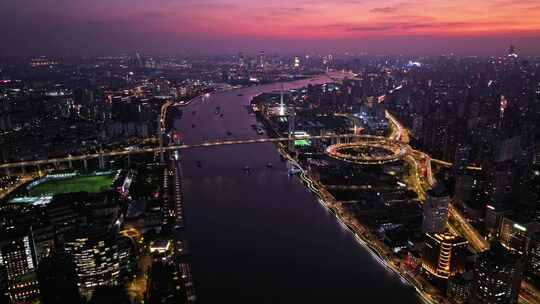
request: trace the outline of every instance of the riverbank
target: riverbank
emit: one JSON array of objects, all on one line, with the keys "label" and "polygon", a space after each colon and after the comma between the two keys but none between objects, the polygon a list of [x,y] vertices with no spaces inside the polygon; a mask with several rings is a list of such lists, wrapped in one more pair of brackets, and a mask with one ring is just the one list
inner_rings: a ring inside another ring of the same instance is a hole
[{"label": "riverbank", "polygon": [[402,282],[415,289],[421,299],[426,303],[432,304],[441,303],[441,299],[432,299],[430,295],[422,291],[423,287],[421,283],[417,281],[407,273],[396,266],[387,250],[381,248],[381,244],[377,244],[376,239],[369,231],[369,229],[364,226],[344,209],[340,203],[336,201],[333,197],[321,183],[313,180],[308,175],[307,171],[282,148],[278,148],[279,152],[289,161],[295,165],[300,171],[299,176],[302,181],[317,198],[321,205],[331,212],[345,229],[351,231],[360,245],[362,245],[379,263],[398,276]]},{"label": "riverbank", "polygon": [[[319,182],[304,169],[300,163],[289,154],[286,147],[281,142],[278,146],[278,151],[287,161],[298,169],[300,179],[317,198],[320,204],[333,214],[341,225],[346,229],[352,233],[358,242],[363,247],[382,265],[397,276],[405,284],[415,289],[421,300],[425,303],[444,303],[443,298],[438,295],[434,296],[425,290],[426,287],[434,291],[426,281],[422,282],[423,279],[410,274],[401,265],[397,257],[393,255],[391,250],[389,249],[372,234],[369,229],[347,211],[332,195],[324,185]],[[406,132],[394,120],[394,118],[387,113],[387,118],[391,121],[392,127],[388,136],[391,139],[404,139]],[[269,135],[280,137],[282,136],[269,119],[264,113],[258,113],[260,118],[267,129]],[[251,103],[256,96],[252,96]],[[417,172],[416,177],[419,178]]]}]

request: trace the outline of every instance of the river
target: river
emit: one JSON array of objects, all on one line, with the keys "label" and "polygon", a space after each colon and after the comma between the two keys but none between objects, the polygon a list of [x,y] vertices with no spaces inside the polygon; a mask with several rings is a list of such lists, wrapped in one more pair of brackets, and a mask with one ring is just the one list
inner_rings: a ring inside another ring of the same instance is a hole
[{"label": "river", "polygon": [[[273,143],[186,150],[183,154],[186,233],[191,256],[192,268],[199,303],[420,303],[419,298],[412,288],[402,283],[397,276],[382,265],[363,248],[348,230],[342,228],[334,216],[325,209],[296,177],[290,177]],[[255,138],[260,136],[249,126],[257,121],[246,109],[251,97],[260,93],[280,89],[279,83],[213,94],[208,100],[197,99],[185,109],[183,117],[175,122],[176,128],[181,131],[185,143],[198,143],[206,140]],[[310,81],[302,80],[283,84],[286,90],[330,80],[322,76]],[[217,105],[221,108],[224,117],[214,114]],[[249,175],[243,171],[244,165],[254,169]],[[273,169],[265,166],[270,162],[274,164]],[[201,161],[201,168],[196,165],[196,161]]]}]

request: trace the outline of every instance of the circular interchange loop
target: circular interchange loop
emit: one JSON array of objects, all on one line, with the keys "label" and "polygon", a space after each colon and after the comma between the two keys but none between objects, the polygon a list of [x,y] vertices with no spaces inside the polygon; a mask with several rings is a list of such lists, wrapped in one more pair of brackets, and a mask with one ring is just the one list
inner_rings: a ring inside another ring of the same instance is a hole
[{"label": "circular interchange loop", "polygon": [[[356,142],[344,143],[335,144],[327,147],[326,154],[332,158],[343,161],[356,164],[372,165],[373,164],[383,164],[397,161],[405,156],[409,151],[409,146],[397,141],[390,140],[384,137],[366,135],[358,138]],[[369,153],[361,153],[366,151]]]}]

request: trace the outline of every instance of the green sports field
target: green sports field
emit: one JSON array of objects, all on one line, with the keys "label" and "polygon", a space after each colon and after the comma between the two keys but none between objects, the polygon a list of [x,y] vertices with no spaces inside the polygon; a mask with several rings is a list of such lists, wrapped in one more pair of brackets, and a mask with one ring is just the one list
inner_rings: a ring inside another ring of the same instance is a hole
[{"label": "green sports field", "polygon": [[61,180],[52,180],[36,186],[29,190],[29,196],[37,196],[50,194],[55,195],[53,194],[76,192],[83,192],[97,193],[109,189],[113,181],[114,175],[103,175],[101,176],[79,176]]}]

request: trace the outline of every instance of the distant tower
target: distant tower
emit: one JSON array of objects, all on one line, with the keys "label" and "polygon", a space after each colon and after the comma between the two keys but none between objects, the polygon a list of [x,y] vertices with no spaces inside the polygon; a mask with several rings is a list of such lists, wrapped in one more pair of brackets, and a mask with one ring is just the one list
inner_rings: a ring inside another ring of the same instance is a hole
[{"label": "distant tower", "polygon": [[508,56],[510,58],[517,58],[519,57],[515,46],[513,45],[512,44],[509,48],[507,57]]},{"label": "distant tower", "polygon": [[143,66],[142,58],[141,57],[140,53],[137,52],[136,54],[136,58],[137,66],[138,68],[142,68]]},{"label": "distant tower", "polygon": [[242,52],[240,52],[238,56],[238,62],[240,67],[243,67],[245,65],[245,61],[244,56]]},{"label": "distant tower", "polygon": [[299,57],[294,57],[293,67],[296,68],[300,68],[300,61]]},{"label": "distant tower", "polygon": [[285,116],[285,108],[284,99],[283,84],[281,84],[280,96],[280,100],[279,115],[281,116]]},{"label": "distant tower", "polygon": [[504,95],[501,95],[500,100],[500,119],[502,120],[504,117],[505,112],[508,106],[508,101]]},{"label": "distant tower", "polygon": [[261,50],[259,54],[259,57],[258,64],[260,68],[264,68],[264,60],[265,54],[264,50]]}]

